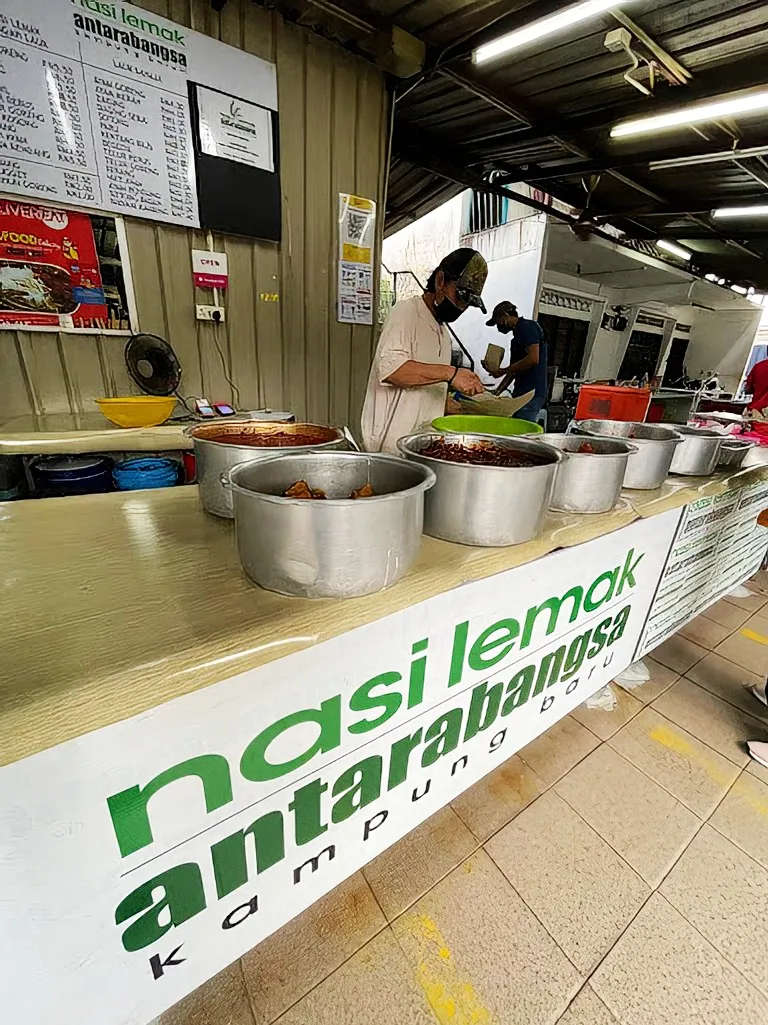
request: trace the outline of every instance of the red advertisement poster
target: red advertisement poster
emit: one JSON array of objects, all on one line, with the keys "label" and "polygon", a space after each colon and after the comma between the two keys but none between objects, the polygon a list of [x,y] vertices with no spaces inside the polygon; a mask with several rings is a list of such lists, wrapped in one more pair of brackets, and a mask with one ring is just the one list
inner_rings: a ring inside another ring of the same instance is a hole
[{"label": "red advertisement poster", "polygon": [[39,206],[16,200],[0,200],[0,324],[97,328],[104,326],[108,315],[90,218],[82,213]]}]

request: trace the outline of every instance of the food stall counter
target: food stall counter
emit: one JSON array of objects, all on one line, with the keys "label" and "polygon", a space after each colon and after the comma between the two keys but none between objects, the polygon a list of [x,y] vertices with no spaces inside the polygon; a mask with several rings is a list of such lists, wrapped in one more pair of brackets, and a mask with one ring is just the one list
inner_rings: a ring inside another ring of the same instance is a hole
[{"label": "food stall counter", "polygon": [[122,428],[111,423],[99,413],[80,414],[66,413],[30,414],[13,418],[0,424],[0,456],[21,455],[85,454],[95,452],[150,452],[192,450],[192,442],[184,433],[185,424],[167,423],[156,427]]},{"label": "food stall counter", "polygon": [[462,546],[426,537],[408,574],[388,590],[351,600],[290,598],[252,586],[239,569],[233,523],[202,512],[196,486],[0,504],[0,571],[7,607],[0,628],[0,776],[6,797],[0,819],[2,935],[12,1018],[40,1025],[62,1010],[67,1020],[95,1017],[112,1025],[145,1025],[290,920],[512,756],[760,566],[768,537],[756,518],[768,504],[768,467],[702,479],[669,480],[656,492],[624,492],[613,512],[596,515],[549,514],[535,541],[499,550]]}]

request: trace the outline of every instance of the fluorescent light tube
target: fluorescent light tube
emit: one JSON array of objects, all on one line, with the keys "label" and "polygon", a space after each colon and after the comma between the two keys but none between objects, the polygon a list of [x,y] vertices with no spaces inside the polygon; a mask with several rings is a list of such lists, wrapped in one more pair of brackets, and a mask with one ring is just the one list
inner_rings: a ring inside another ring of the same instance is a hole
[{"label": "fluorescent light tube", "polygon": [[719,279],[717,275],[712,273],[708,273],[704,276],[706,280],[714,283],[718,283]]},{"label": "fluorescent light tube", "polygon": [[731,290],[741,295],[746,295],[749,290],[745,287],[733,284],[735,285],[731,285]]},{"label": "fluorescent light tube", "polygon": [[768,205],[752,205],[754,206],[732,207],[725,207],[717,209],[713,211],[713,216],[717,218],[735,218],[740,217],[763,216],[768,215]]},{"label": "fluorescent light tube", "polygon": [[660,131],[679,126],[688,125],[768,109],[768,90],[734,97],[722,97],[663,114],[648,117],[615,125],[610,132],[612,139]]},{"label": "fluorescent light tube", "polygon": [[662,239],[656,241],[658,247],[686,261],[691,260],[692,256],[691,252],[672,242]]},{"label": "fluorescent light tube", "polygon": [[507,53],[546,36],[556,33],[570,26],[593,17],[605,11],[634,0],[586,0],[553,15],[543,18],[477,48],[472,55],[473,63],[479,64]]}]

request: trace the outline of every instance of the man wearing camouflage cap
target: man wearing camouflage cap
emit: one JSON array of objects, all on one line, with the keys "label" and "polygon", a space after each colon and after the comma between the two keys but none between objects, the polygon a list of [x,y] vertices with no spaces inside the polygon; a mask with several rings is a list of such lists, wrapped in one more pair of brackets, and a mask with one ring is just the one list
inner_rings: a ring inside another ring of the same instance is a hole
[{"label": "man wearing camouflage cap", "polygon": [[445,325],[454,321],[471,305],[486,313],[481,295],[487,276],[487,263],[480,253],[470,248],[460,248],[447,255],[430,276],[423,294],[397,303],[393,308],[382,330],[370,373],[362,415],[362,433],[366,451],[395,453],[398,439],[445,412],[448,385],[467,396],[479,394],[485,389],[479,378],[471,370],[451,367],[451,336]]}]

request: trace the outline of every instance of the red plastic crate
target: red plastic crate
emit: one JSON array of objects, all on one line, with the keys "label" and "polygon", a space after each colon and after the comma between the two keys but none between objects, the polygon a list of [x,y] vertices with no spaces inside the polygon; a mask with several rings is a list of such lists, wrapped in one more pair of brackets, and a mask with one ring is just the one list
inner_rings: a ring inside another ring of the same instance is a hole
[{"label": "red plastic crate", "polygon": [[593,419],[604,419],[641,422],[645,420],[651,399],[651,390],[647,389],[601,385],[581,385],[575,415],[576,420]]}]

